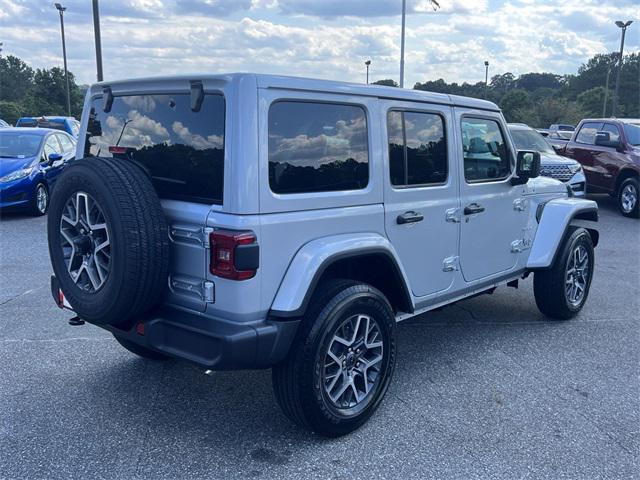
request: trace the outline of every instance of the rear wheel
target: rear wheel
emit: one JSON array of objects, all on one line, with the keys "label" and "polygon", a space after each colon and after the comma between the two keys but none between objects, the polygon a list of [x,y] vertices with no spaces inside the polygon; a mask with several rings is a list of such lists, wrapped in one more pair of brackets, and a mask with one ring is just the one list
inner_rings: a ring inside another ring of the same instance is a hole
[{"label": "rear wheel", "polygon": [[572,232],[563,244],[551,268],[534,272],[534,292],[537,305],[541,312],[550,318],[563,320],[574,317],[583,307],[587,299],[593,274],[595,257],[593,245],[590,234],[583,228],[578,228]]},{"label": "rear wheel", "polygon": [[640,183],[637,178],[628,178],[622,182],[618,191],[618,206],[622,214],[629,217],[640,218]]},{"label": "rear wheel", "polygon": [[273,368],[273,383],[276,399],[287,416],[298,425],[326,436],[334,437],[346,434],[360,427],[375,411],[384,397],[393,373],[396,355],[395,317],[390,305],[382,293],[369,285],[348,281],[333,281],[319,287],[300,326],[297,337],[286,360]]},{"label": "rear wheel", "polygon": [[128,340],[120,337],[114,333],[114,337],[119,344],[127,350],[132,353],[143,358],[151,360],[160,361],[168,360],[171,357],[158,352],[144,347]]}]

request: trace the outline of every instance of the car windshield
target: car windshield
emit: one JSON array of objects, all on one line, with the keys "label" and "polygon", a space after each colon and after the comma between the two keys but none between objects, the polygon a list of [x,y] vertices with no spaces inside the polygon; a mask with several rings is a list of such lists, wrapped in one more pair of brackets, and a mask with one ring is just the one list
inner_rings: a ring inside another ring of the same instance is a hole
[{"label": "car windshield", "polygon": [[6,132],[0,132],[0,158],[24,158],[36,156],[39,150],[42,140],[42,136],[30,133]]},{"label": "car windshield", "polygon": [[625,134],[629,143],[634,146],[640,146],[640,123],[632,124],[628,123],[624,125]]},{"label": "car windshield", "polygon": [[533,150],[539,152],[550,153],[554,153],[554,151],[544,138],[544,137],[537,132],[532,130],[517,130],[513,129],[511,133],[518,150]]}]

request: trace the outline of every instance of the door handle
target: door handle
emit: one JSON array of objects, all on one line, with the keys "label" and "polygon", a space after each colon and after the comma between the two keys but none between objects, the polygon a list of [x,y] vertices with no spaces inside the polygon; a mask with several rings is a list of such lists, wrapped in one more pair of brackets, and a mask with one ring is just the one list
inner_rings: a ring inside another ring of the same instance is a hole
[{"label": "door handle", "polygon": [[464,214],[466,215],[470,215],[480,213],[485,211],[485,207],[482,206],[476,203],[472,203],[464,208]]},{"label": "door handle", "polygon": [[413,211],[407,211],[397,217],[397,224],[403,224],[414,223],[422,221],[424,217],[421,213]]}]

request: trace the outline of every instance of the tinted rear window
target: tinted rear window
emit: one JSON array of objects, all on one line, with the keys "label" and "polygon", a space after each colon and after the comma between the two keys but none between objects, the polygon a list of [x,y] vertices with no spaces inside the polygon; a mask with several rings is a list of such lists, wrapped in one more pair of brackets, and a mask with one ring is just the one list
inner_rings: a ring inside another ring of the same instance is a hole
[{"label": "tinted rear window", "polygon": [[285,101],[281,101],[272,105],[269,111],[269,179],[271,190],[277,194],[350,190],[365,188],[368,183],[368,152],[367,127],[365,110],[361,106],[339,104]]},{"label": "tinted rear window", "polygon": [[206,94],[199,112],[191,111],[190,94],[163,95],[115,96],[110,112],[104,112],[101,97],[93,101],[87,129],[87,141],[85,145],[85,156],[115,157],[141,164],[148,172],[160,197],[205,203],[223,204],[225,103],[221,94]]}]

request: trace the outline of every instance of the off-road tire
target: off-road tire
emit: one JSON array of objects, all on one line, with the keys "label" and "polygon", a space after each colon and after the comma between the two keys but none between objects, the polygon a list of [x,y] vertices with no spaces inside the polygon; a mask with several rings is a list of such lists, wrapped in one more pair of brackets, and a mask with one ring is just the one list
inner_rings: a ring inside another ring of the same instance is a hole
[{"label": "off-road tire", "polygon": [[[350,433],[365,423],[378,407],[386,392],[394,370],[396,357],[396,323],[394,314],[388,300],[380,291],[369,285],[347,280],[333,280],[318,287],[302,320],[290,351],[283,362],[272,368],[272,381],[276,398],[285,415],[299,426],[328,437],[337,437]],[[375,320],[380,329],[383,347],[380,376],[372,388],[370,397],[365,397],[359,411],[347,415],[332,406],[325,392],[321,374],[327,349],[336,330],[345,319],[362,312]]]},{"label": "off-road tire", "polygon": [[[593,244],[590,234],[583,228],[578,228],[570,231],[561,246],[551,267],[547,269],[536,271],[534,275],[534,292],[536,303],[540,311],[549,318],[559,320],[567,320],[578,314],[587,300],[594,270],[595,258]],[[588,256],[588,263],[589,267],[584,294],[581,301],[576,304],[570,302],[566,291],[567,271],[570,255],[580,246],[584,247]]]},{"label": "off-road tire", "polygon": [[[75,311],[82,319],[98,324],[127,327],[132,319],[150,309],[159,302],[167,286],[169,259],[169,244],[167,223],[158,197],[149,178],[141,168],[130,162],[109,158],[94,157],[73,162],[60,177],[51,199],[48,221],[48,233],[49,251],[54,272],[67,299]],[[63,255],[60,227],[63,210],[69,199],[79,192],[85,192],[98,204],[104,214],[110,237],[110,269],[102,286],[96,291],[85,291],[75,284],[68,271]]]},{"label": "off-road tire", "polygon": [[170,357],[154,350],[149,349],[114,334],[115,340],[123,347],[130,352],[136,355],[146,359],[157,361],[165,361],[171,358]]}]

